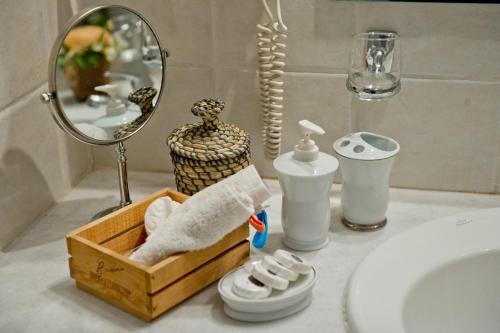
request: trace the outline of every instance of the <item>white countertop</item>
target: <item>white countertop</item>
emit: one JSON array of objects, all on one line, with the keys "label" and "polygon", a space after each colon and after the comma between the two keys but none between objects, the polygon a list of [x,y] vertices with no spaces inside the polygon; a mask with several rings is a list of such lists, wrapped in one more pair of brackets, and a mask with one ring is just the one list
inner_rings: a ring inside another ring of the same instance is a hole
[{"label": "white countertop", "polygon": [[[25,233],[0,255],[0,332],[115,332],[132,331],[155,332],[231,332],[235,331],[286,332],[344,332],[342,313],[342,298],[344,289],[350,275],[362,259],[376,246],[386,239],[418,224],[433,219],[475,209],[496,207],[500,205],[500,196],[478,194],[391,189],[387,226],[382,230],[370,233],[353,232],[345,228],[340,222],[340,212],[339,185],[334,185],[332,193],[333,219],[330,236],[331,242],[327,247],[318,251],[300,254],[315,265],[318,272],[318,280],[313,293],[313,301],[310,307],[299,313],[287,318],[272,322],[253,324],[234,321],[224,315],[215,284],[204,290],[151,323],[147,323],[76,288],[73,281],[69,276],[65,238],[67,232],[86,224],[91,215],[118,202],[118,187],[115,170],[100,170],[89,175],[63,199],[35,222]],[[163,187],[174,185],[172,175],[157,173],[131,172],[129,176],[132,200],[138,200]],[[269,201],[270,237],[265,252],[272,252],[281,246],[281,228],[280,219],[281,197],[278,181],[266,180],[274,195]]]}]

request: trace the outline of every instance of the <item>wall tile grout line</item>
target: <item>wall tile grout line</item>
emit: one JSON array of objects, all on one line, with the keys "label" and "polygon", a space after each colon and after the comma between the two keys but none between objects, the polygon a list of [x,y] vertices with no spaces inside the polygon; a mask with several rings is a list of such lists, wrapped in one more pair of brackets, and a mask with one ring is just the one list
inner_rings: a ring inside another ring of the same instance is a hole
[{"label": "wall tile grout line", "polygon": [[38,84],[38,85],[19,96],[17,96],[6,104],[2,106],[0,106],[0,115],[4,112],[5,112],[9,109],[10,109],[18,103],[20,102],[29,96],[31,96],[32,93],[36,91],[40,91],[43,86],[47,87],[47,81],[45,80]]},{"label": "wall tile grout line", "polygon": [[497,109],[497,117],[496,121],[497,127],[497,131],[495,143],[495,153],[494,166],[492,180],[494,185],[495,193],[500,193],[500,109]]},{"label": "wall tile grout line", "polygon": [[211,21],[210,19],[211,35],[211,46],[210,44],[211,50],[211,78],[212,86],[211,91],[213,97],[216,93],[216,74],[217,76],[216,69],[216,60],[217,54],[216,49],[216,32],[215,23],[217,20],[216,12],[214,9],[214,0],[210,0],[210,15]]},{"label": "wall tile grout line", "polygon": [[[10,112],[15,112],[12,110],[14,110],[17,104],[22,102],[33,97],[33,95],[38,94],[39,94],[45,90],[47,90],[47,81],[45,81],[40,84],[31,90],[27,92],[22,95],[17,97],[9,103],[1,108],[0,111],[0,117],[10,115],[9,111]],[[47,112],[51,112],[48,110],[47,108]]]},{"label": "wall tile grout line", "polygon": [[[500,83],[500,77],[467,76],[448,76],[433,74],[402,74],[400,78],[405,79],[428,80],[445,81],[459,81],[485,83]],[[310,67],[292,66],[294,65],[286,67],[285,73],[296,74],[327,75],[342,75],[347,76],[347,70],[337,68],[315,67]],[[215,65],[216,68],[222,70],[232,70],[248,72],[256,70],[255,65],[231,66],[225,66]],[[171,67],[179,67],[206,68],[206,67],[194,65],[186,65],[172,64]]]},{"label": "wall tile grout line", "polygon": [[[401,79],[405,80],[409,80],[434,81],[443,81],[451,83],[466,83],[489,84],[500,84],[500,78],[491,79],[476,77],[461,78],[445,77],[430,75],[402,75]],[[347,73],[343,72],[324,72],[298,71],[293,69],[291,70],[286,70],[284,74],[296,75],[319,76],[328,76],[343,77],[347,78]],[[257,70],[252,68],[225,67],[219,66],[215,66],[215,70],[230,71],[234,71],[244,73],[249,73]],[[202,68],[211,68],[209,67],[200,66],[196,67],[188,67],[193,69]],[[187,67],[181,66],[172,65],[171,67],[181,68],[185,68]]]}]

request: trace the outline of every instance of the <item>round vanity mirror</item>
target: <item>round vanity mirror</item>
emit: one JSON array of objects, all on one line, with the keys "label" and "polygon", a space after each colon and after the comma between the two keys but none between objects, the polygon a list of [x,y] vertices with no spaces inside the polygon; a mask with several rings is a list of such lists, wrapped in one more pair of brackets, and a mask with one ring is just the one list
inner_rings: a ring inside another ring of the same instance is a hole
[{"label": "round vanity mirror", "polygon": [[74,138],[85,143],[96,145],[105,145],[118,144],[118,167],[120,179],[121,201],[119,208],[130,203],[126,178],[125,149],[123,142],[138,132],[151,118],[160,99],[164,84],[164,75],[167,53],[161,46],[149,23],[137,12],[126,7],[113,5],[86,9],[73,17],[54,43],[49,64],[49,91],[41,95],[42,102],[49,103],[52,115],[59,126]]},{"label": "round vanity mirror", "polygon": [[44,95],[42,99],[51,101],[54,118],[61,127],[76,139],[90,144],[107,145],[128,139],[143,127],[151,117],[159,100],[164,82],[165,58],[156,36],[147,22],[141,15],[130,9],[119,6],[104,6],[84,11],[73,18],[68,27],[58,38],[53,47],[49,69],[49,93]]}]

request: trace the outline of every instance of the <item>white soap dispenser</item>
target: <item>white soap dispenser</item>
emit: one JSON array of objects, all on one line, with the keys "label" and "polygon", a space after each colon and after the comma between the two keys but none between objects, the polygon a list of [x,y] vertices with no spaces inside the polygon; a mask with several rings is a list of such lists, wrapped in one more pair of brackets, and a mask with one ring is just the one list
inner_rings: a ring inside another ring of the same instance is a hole
[{"label": "white soap dispenser", "polygon": [[123,125],[131,123],[133,121],[141,115],[140,109],[134,105],[126,106],[118,97],[121,88],[116,84],[105,84],[107,85],[96,86],[93,90],[103,92],[110,96],[109,102],[106,106],[106,115],[94,121],[93,124],[94,125],[105,130],[110,138],[113,138],[114,132]]},{"label": "white soap dispenser", "polygon": [[108,103],[106,107],[106,112],[107,116],[115,116],[120,115],[124,113],[126,109],[126,107],[118,97],[119,89],[118,85],[114,84],[105,84],[107,85],[95,86],[94,90],[106,93],[110,98]]},{"label": "white soap dispenser", "polygon": [[330,200],[329,195],[335,172],[339,165],[336,158],[320,151],[314,140],[310,139],[312,134],[320,135],[324,134],[324,130],[317,125],[307,120],[300,120],[299,124],[303,137],[292,151],[281,155],[275,159],[273,164],[278,173],[279,182],[283,192],[282,205],[282,224],[284,231],[283,243],[293,249],[304,251],[317,250],[327,245],[329,240],[328,235],[331,216]]}]

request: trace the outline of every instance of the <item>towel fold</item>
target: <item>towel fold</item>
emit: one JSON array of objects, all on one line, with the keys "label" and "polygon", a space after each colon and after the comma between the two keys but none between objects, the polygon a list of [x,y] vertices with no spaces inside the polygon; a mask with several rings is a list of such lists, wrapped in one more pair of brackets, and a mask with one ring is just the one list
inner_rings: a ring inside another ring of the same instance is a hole
[{"label": "towel fold", "polygon": [[252,198],[255,208],[261,206],[263,202],[269,198],[271,194],[263,182],[254,165],[250,165],[233,175],[227,178],[222,181],[235,188],[236,191],[246,193]]},{"label": "towel fold", "polygon": [[153,233],[157,228],[159,224],[166,220],[171,213],[177,208],[181,205],[181,204],[171,199],[171,198],[167,196],[157,199],[150,204],[146,210],[144,220],[146,232],[149,235]]},{"label": "towel fold", "polygon": [[156,226],[157,230],[150,234],[143,245],[130,256],[131,259],[148,265],[152,265],[175,253],[202,249],[214,244],[220,240],[227,234],[245,222],[265,200],[269,198],[270,194],[255,168],[252,164],[236,174],[197,193],[188,199],[174,210],[162,221],[161,217]]}]

